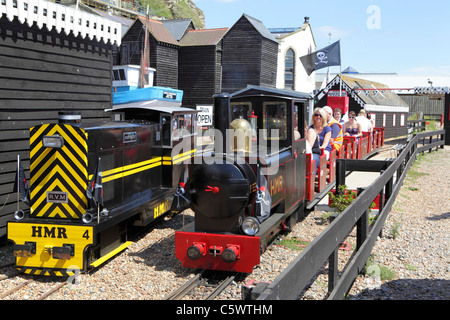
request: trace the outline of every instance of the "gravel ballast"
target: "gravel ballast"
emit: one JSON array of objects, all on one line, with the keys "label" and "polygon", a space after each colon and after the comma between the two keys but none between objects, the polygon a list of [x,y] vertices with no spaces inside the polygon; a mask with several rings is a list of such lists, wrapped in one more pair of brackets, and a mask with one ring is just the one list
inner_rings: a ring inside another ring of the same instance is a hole
[{"label": "gravel ballast", "polygon": [[[402,299],[427,299],[446,300],[450,299],[449,233],[450,229],[450,147],[435,152],[416,162],[398,196],[393,208],[386,221],[381,238],[376,241],[371,257],[373,273],[366,275],[360,275],[356,280],[347,298],[353,300]],[[160,300],[193,276],[198,271],[182,268],[180,263],[175,257],[174,232],[185,224],[193,220],[192,210],[187,210],[182,214],[165,218],[143,237],[136,241],[123,252],[93,272],[79,275],[75,285],[67,285],[48,297],[47,300]],[[216,300],[241,300],[241,286],[254,284],[260,281],[268,282],[273,281],[301,251],[286,247],[283,242],[277,241],[261,256],[261,264],[254,269],[253,273],[241,277],[225,290]],[[0,281],[0,294],[29,279],[35,280],[5,299],[36,299],[62,279],[45,277],[39,278],[21,274],[11,278]],[[324,230],[329,223],[323,220],[325,212],[315,211],[294,227],[290,233],[279,238],[303,240],[306,245]],[[301,299],[310,300],[321,300],[326,298],[327,288],[327,265],[325,265]],[[347,250],[357,241],[353,232],[345,241],[346,245],[339,252],[340,265],[344,265],[352,252]],[[6,246],[0,249],[0,266],[8,259]],[[0,269],[0,275],[12,275],[16,270],[12,267]],[[381,279],[381,270],[390,270],[391,278]]]}]

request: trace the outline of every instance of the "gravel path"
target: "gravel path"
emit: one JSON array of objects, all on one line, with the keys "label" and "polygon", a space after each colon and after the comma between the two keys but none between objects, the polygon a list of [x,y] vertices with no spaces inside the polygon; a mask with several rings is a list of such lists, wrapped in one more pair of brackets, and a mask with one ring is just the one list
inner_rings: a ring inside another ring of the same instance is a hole
[{"label": "gravel path", "polygon": [[[383,229],[383,237],[376,242],[372,252],[372,259],[375,263],[373,269],[375,273],[366,277],[360,276],[355,283],[350,293],[350,299],[443,300],[450,300],[450,159],[450,147],[446,146],[444,150],[428,154],[414,163],[399,194]],[[380,269],[386,267],[395,273],[390,280],[379,279],[378,275],[383,275]]]},{"label": "gravel path", "polygon": [[[450,204],[450,174],[448,169],[450,162],[450,147],[427,156],[413,167],[414,172],[404,185],[383,230],[383,237],[376,242],[371,260],[375,263],[371,269],[376,271],[371,275],[358,277],[349,294],[349,299],[359,300],[364,299],[450,299],[449,254]],[[193,211],[187,210],[182,214],[163,219],[155,228],[133,244],[121,254],[104,265],[94,272],[78,276],[78,283],[74,285],[67,285],[46,299],[49,300],[83,300],[104,299],[149,300],[162,299],[176,287],[182,284],[195,274],[195,270],[183,269],[180,262],[175,258],[174,245],[174,231],[193,219]],[[250,285],[259,281],[269,282],[274,280],[279,274],[296,256],[303,246],[299,244],[290,249],[284,242],[276,242],[262,256],[260,265],[254,269],[253,273],[242,277],[231,285],[218,299],[241,300],[241,285]],[[306,244],[327,227],[328,223],[323,221],[324,212],[314,211],[282,239],[291,240],[304,240]],[[62,279],[41,278],[5,299],[34,299]],[[302,299],[311,300],[325,299],[327,290],[327,266],[324,266]],[[12,278],[0,281],[0,295],[18,284],[28,279],[38,279],[22,274]],[[351,253],[344,248],[339,252],[340,264],[344,265]],[[381,279],[377,275],[386,268],[395,274],[388,280]],[[15,273],[14,267],[0,268],[0,277]],[[7,260],[6,248],[0,248],[0,265]],[[345,240],[351,248],[357,239],[353,233]]]}]

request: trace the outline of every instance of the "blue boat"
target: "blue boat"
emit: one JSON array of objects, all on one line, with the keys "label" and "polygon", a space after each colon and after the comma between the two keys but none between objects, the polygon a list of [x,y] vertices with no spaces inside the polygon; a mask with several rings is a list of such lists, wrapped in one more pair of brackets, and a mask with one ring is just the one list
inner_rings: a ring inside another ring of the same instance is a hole
[{"label": "blue boat", "polygon": [[153,86],[153,78],[155,69],[146,67],[147,71],[145,74],[146,84],[142,86],[139,85],[140,73],[141,67],[137,65],[122,65],[113,67],[113,109],[119,108],[121,109],[130,107],[143,106],[143,101],[145,105],[160,106],[164,106],[177,107],[181,105],[184,91],[167,87],[163,87]]}]

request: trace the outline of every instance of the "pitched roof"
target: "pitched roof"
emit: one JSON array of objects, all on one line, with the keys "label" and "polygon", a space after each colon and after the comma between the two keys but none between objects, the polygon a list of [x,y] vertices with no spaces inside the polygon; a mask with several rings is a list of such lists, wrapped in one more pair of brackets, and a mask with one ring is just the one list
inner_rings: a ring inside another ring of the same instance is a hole
[{"label": "pitched roof", "polygon": [[389,89],[389,87],[383,84],[359,78],[351,77],[347,75],[337,75],[334,79],[330,81],[326,87],[318,94],[320,100],[332,87],[340,82],[342,78],[342,89],[348,92],[350,97],[358,102],[361,106],[368,105],[393,106],[404,107],[408,107],[408,105],[395,93],[391,90],[375,90],[378,89]]},{"label": "pitched roof", "polygon": [[343,81],[353,89],[366,104],[379,105],[398,106],[402,106],[407,107],[408,105],[395,93],[390,90],[356,90],[359,89],[389,89],[389,87],[383,84],[363,79],[350,77],[346,75],[342,75]]},{"label": "pitched roof", "polygon": [[[152,19],[148,19],[149,25],[148,24],[149,30],[149,31],[157,41],[175,45],[179,45],[178,41],[174,38],[174,37],[168,30],[161,21],[154,20]],[[139,20],[144,26],[146,18],[140,17],[139,16]]]},{"label": "pitched roof", "polygon": [[265,38],[278,43],[277,39],[274,36],[264,25],[261,21],[254,18],[246,14],[242,14],[244,15],[240,18],[244,17],[248,20],[259,33]]},{"label": "pitched roof", "polygon": [[350,66],[348,67],[344,70],[343,69],[342,73],[352,73],[356,74],[359,73],[356,69]]},{"label": "pitched roof", "polygon": [[181,41],[180,40],[189,28],[190,24],[192,24],[192,29],[194,29],[192,19],[188,18],[186,19],[180,19],[162,20],[163,24],[174,37],[177,41]]},{"label": "pitched roof", "polygon": [[227,32],[229,28],[222,28],[218,29],[211,29],[191,30],[181,39],[180,44],[182,46],[200,46],[213,45],[217,45],[223,37]]},{"label": "pitched roof", "polygon": [[234,98],[244,96],[274,96],[279,97],[279,96],[287,98],[300,99],[310,99],[312,98],[310,94],[292,90],[286,89],[282,89],[266,87],[253,85],[247,85],[247,87],[237,91],[230,95]]}]

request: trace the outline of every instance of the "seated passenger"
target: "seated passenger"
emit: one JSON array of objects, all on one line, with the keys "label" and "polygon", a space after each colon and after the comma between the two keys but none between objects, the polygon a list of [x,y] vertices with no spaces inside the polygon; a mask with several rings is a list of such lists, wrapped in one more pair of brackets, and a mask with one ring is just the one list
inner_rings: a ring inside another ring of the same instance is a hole
[{"label": "seated passenger", "polygon": [[315,171],[316,173],[320,163],[321,150],[320,149],[318,136],[315,131],[315,130],[312,129],[308,129],[306,137],[306,153],[308,154],[312,154],[312,158],[315,163]]},{"label": "seated passenger", "polygon": [[[319,148],[324,150],[327,160],[329,159],[329,155],[332,149],[330,144],[331,136],[331,128],[327,124],[327,116],[325,111],[321,108],[316,108],[313,113],[310,126],[308,132],[312,130],[314,131],[319,140]],[[316,162],[316,168],[318,168],[318,164]]]},{"label": "seated passenger", "polygon": [[331,134],[331,138],[330,142],[332,146],[338,153],[343,144],[343,135],[342,126],[333,116],[333,111],[331,107],[327,106],[326,106],[322,108],[326,112],[327,116],[327,124],[331,129],[332,130]]},{"label": "seated passenger", "polygon": [[349,114],[349,121],[345,122],[343,126],[344,136],[349,136],[356,137],[358,142],[360,140],[359,139],[362,135],[361,124],[357,121],[356,120],[356,115],[354,111],[350,111]]},{"label": "seated passenger", "polygon": [[345,121],[342,117],[342,110],[340,108],[336,108],[334,109],[334,113],[333,115],[334,119],[342,125],[346,122]]}]

